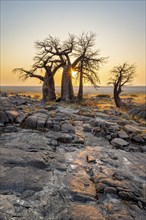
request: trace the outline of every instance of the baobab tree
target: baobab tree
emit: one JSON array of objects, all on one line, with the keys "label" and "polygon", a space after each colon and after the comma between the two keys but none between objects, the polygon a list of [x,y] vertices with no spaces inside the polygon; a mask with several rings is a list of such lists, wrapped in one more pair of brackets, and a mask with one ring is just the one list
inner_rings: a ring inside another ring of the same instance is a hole
[{"label": "baobab tree", "polygon": [[75,36],[69,34],[69,35],[68,39],[63,42],[62,48],[58,48],[60,49],[56,50],[57,54],[62,62],[64,62],[62,75],[61,86],[61,100],[67,101],[68,100],[72,100],[74,97],[74,93],[72,81],[72,66],[71,59],[72,53],[74,49],[76,43],[75,40]]},{"label": "baobab tree", "polygon": [[[19,78],[20,78],[23,80],[25,80],[29,78],[36,78],[42,81],[43,82],[42,87],[43,100],[46,101],[51,101],[56,99],[55,88],[54,76],[55,74],[65,63],[63,60],[58,59],[54,51],[55,43],[58,43],[59,45],[59,40],[55,38],[53,39],[50,35],[49,37],[50,39],[49,44],[50,45],[46,44],[46,40],[44,41],[39,41],[35,42],[35,46],[37,50],[37,54],[34,58],[34,63],[31,68],[30,70],[26,70],[23,68],[16,68],[12,71],[19,74]],[[44,74],[44,76],[42,76],[42,71]],[[38,73],[39,70],[39,75]]]},{"label": "baobab tree", "polygon": [[75,55],[83,54],[82,55],[82,57],[76,68],[77,72],[78,72],[77,76],[79,79],[79,89],[77,97],[80,100],[82,100],[83,96],[83,81],[85,81],[89,82],[96,88],[98,87],[98,83],[101,81],[99,81],[98,72],[102,64],[107,61],[107,57],[99,57],[99,50],[94,49],[95,47],[95,42],[96,36],[94,33],[90,32],[88,33],[82,33],[82,34],[78,39],[78,41]]},{"label": "baobab tree", "polygon": [[[42,91],[43,93],[43,101],[52,100],[56,98],[55,94],[55,90],[54,75],[61,67],[63,71],[62,73],[61,92],[61,100],[71,100],[75,97],[74,94],[72,82],[72,71],[77,68],[80,75],[80,86],[79,93],[78,97],[83,95],[83,78],[89,80],[96,87],[98,80],[97,70],[99,69],[100,63],[101,65],[106,58],[98,58],[98,51],[94,51],[93,49],[95,42],[95,34],[91,33],[82,33],[81,37],[76,37],[73,35],[69,35],[67,39],[61,44],[60,40],[49,35],[49,37],[42,41],[35,42],[35,46],[37,50],[37,54],[34,58],[34,63],[29,71],[22,68],[17,68],[12,71],[19,72],[20,78],[25,79],[34,77],[40,79],[43,83]],[[43,77],[41,72],[42,68],[45,75]]]},{"label": "baobab tree", "polygon": [[61,90],[61,99],[67,101],[65,100],[70,100],[74,98],[74,93],[73,89],[71,72],[72,68],[72,65],[74,66],[78,60],[78,59],[72,64],[71,61],[71,55],[75,45],[75,39],[74,35],[69,35],[68,39],[61,45],[59,39],[50,36],[47,38],[42,42],[37,41],[37,46],[41,51],[41,55],[45,55],[44,56],[51,54],[49,55],[53,56],[53,59],[57,57],[58,59],[57,61],[59,62],[63,69],[62,77]]},{"label": "baobab tree", "polygon": [[[78,62],[80,58],[80,57],[76,58],[72,64],[71,61],[71,55],[75,45],[75,39],[74,35],[69,35],[68,39],[61,44],[59,39],[57,38],[53,38],[53,37],[49,35],[49,37],[42,41],[39,41],[35,42],[35,46],[37,50],[37,56],[35,56],[34,61],[35,61],[31,69],[32,70],[26,70],[23,68],[17,68],[12,71],[15,72],[19,73],[20,78],[24,80],[30,77],[34,77],[39,79],[43,82],[43,86],[42,90],[43,94],[43,99],[44,101],[49,100],[53,100],[55,97],[55,95],[54,76],[58,69],[62,67],[63,69],[62,78],[61,95],[61,99],[64,100],[70,100],[74,98],[74,94],[72,82],[72,78],[71,71],[73,66],[73,69]],[[45,71],[45,76],[38,74],[38,69],[44,69]]]},{"label": "baobab tree", "polygon": [[[87,59],[87,55],[89,57],[88,53],[90,50],[93,43],[92,41],[94,34],[90,33],[89,35],[83,33],[80,38],[78,38],[73,35],[69,35],[68,39],[64,41],[62,45],[61,45],[59,40],[51,37],[47,38],[42,42],[37,42],[37,47],[38,45],[39,49],[43,50],[42,54],[52,54],[52,56],[58,56],[62,64],[63,70],[62,76],[61,91],[61,100],[71,100],[75,97],[74,94],[72,82],[72,70],[74,70],[81,60],[86,59]],[[91,54],[90,52],[90,56],[91,58]]]},{"label": "baobab tree", "polygon": [[78,67],[79,71],[77,75],[78,75],[79,81],[79,88],[77,96],[78,100],[82,100],[83,98],[83,88],[84,82],[89,83],[97,89],[99,86],[100,80],[98,74],[99,70],[101,66],[106,60],[106,58],[102,57],[98,59],[95,59],[95,58],[91,60],[86,57],[87,59],[82,59]]},{"label": "baobab tree", "polygon": [[[19,78],[23,80],[25,80],[29,78],[36,78],[42,81],[43,82],[42,86],[42,90],[43,100],[46,101],[51,101],[56,99],[55,88],[54,76],[57,71],[62,65],[62,63],[60,63],[56,60],[50,61],[48,63],[49,58],[45,59],[44,57],[42,58],[38,56],[34,58],[36,61],[33,65],[31,69],[32,70],[26,70],[23,68],[16,68],[12,71],[19,74]],[[41,75],[37,73],[39,69],[42,74],[42,71],[40,70],[44,70],[44,76]]]},{"label": "baobab tree", "polygon": [[124,63],[118,66],[115,66],[111,71],[111,76],[108,83],[110,85],[112,84],[114,87],[114,100],[117,107],[121,107],[123,104],[121,100],[120,95],[122,91],[122,87],[125,85],[126,85],[130,84],[133,80],[135,76],[136,68],[135,64],[133,64],[131,65],[126,62],[124,62]]},{"label": "baobab tree", "polygon": [[33,66],[33,68],[38,68],[36,69],[43,68],[45,70],[45,74],[43,82],[42,90],[43,94],[43,100],[45,101],[49,101],[56,100],[55,88],[55,84],[54,77],[55,73],[61,68],[63,64],[59,61],[61,60],[51,60],[47,58],[46,60],[42,59],[39,57],[35,57],[36,62],[37,61]]}]

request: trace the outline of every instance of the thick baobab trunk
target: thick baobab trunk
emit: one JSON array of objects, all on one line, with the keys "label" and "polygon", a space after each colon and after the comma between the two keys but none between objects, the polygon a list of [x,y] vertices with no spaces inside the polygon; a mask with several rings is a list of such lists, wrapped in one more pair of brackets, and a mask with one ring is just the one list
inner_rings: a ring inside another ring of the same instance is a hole
[{"label": "thick baobab trunk", "polygon": [[75,97],[73,88],[72,79],[72,75],[70,75],[69,84],[69,88],[68,86],[69,92],[69,99],[71,100]]},{"label": "thick baobab trunk", "polygon": [[119,95],[120,95],[121,91],[121,87],[119,90],[117,85],[114,85],[114,99],[116,106],[117,107],[121,107],[122,106],[122,102]]},{"label": "thick baobab trunk", "polygon": [[68,65],[66,65],[65,67],[64,65],[62,78],[61,91],[61,100],[68,101],[68,100],[72,100],[74,98],[74,94],[72,82],[71,69],[72,68]]},{"label": "thick baobab trunk", "polygon": [[81,70],[80,75],[79,84],[79,88],[78,95],[77,96],[78,100],[82,100],[83,98],[83,75]]},{"label": "thick baobab trunk", "polygon": [[46,101],[51,101],[56,99],[55,88],[54,78],[52,74],[50,72],[46,71],[44,79],[43,86],[42,91],[43,89],[42,93],[43,91],[43,100]]}]

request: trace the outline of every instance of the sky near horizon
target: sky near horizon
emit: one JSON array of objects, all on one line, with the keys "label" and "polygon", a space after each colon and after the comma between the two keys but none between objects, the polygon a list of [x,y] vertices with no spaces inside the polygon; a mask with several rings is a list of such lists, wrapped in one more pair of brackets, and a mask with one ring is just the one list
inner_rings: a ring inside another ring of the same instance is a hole
[{"label": "sky near horizon", "polygon": [[[11,72],[15,67],[21,67],[29,69],[33,62],[33,58],[35,55],[34,41],[39,40],[44,40],[49,34],[58,37],[62,40],[66,39],[69,33],[79,35],[84,31],[86,32],[91,31],[97,34],[96,43],[97,49],[100,49],[100,56],[109,57],[108,62],[100,69],[99,73],[101,84],[99,85],[106,85],[110,70],[115,66],[127,61],[131,64],[135,63],[137,67],[136,72],[137,75],[134,81],[133,85],[144,86],[146,82],[145,69],[145,4],[146,4],[145,0],[116,0],[112,1],[108,0],[99,1],[83,0],[61,1],[25,0],[1,0],[1,71],[0,76],[1,82],[1,86],[34,86],[41,85],[37,79],[30,79],[24,82],[18,79],[18,76]],[[61,76],[61,72],[56,74],[56,85],[60,85]]]}]

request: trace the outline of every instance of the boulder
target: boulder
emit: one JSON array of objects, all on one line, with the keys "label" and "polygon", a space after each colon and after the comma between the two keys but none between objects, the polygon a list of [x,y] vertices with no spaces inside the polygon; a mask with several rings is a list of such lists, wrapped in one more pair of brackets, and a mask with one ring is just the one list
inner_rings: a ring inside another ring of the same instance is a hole
[{"label": "boulder", "polygon": [[112,132],[111,131],[110,135],[112,139],[117,138],[117,133],[115,131],[114,133]]},{"label": "boulder", "polygon": [[58,124],[54,124],[53,126],[53,130],[56,132],[60,131],[60,125]]},{"label": "boulder", "polygon": [[112,139],[111,135],[107,135],[105,136],[106,140],[110,141]]},{"label": "boulder", "polygon": [[74,143],[77,144],[84,144],[85,141],[83,137],[79,136],[75,136],[74,139]]},{"label": "boulder", "polygon": [[37,123],[37,129],[41,129],[45,127],[46,123],[46,119],[44,118],[38,118]]},{"label": "boulder", "polygon": [[75,133],[75,128],[70,124],[62,124],[61,129],[62,132],[69,133]]},{"label": "boulder", "polygon": [[[42,114],[36,113],[40,115],[37,115],[38,119],[37,120],[37,129],[41,129],[46,127],[46,124],[48,115],[44,112],[45,113],[40,113]],[[36,114],[35,115],[36,117]]]},{"label": "boulder", "polygon": [[47,119],[47,117],[48,117],[46,113],[37,112],[32,115],[38,118],[42,118],[40,119],[44,118],[42,119]]},{"label": "boulder", "polygon": [[126,147],[129,143],[126,141],[120,138],[114,138],[111,142],[111,144],[117,148],[119,148]]},{"label": "boulder", "polygon": [[40,110],[40,113],[39,111],[30,116],[25,120],[25,124],[27,128],[36,129],[41,129],[46,127],[46,124],[48,116],[46,113],[46,110],[42,111],[44,110]]},{"label": "boulder", "polygon": [[37,127],[37,119],[38,121],[37,117],[33,116],[29,116],[25,121],[26,128],[36,129]]},{"label": "boulder", "polygon": [[101,132],[100,130],[100,135],[101,137],[105,137],[107,134],[108,133],[104,130],[102,130]]},{"label": "boulder", "polygon": [[107,194],[114,194],[112,195],[117,194],[117,190],[113,187],[107,187],[104,189],[104,193]]},{"label": "boulder", "polygon": [[102,183],[96,183],[96,185],[95,185],[97,193],[103,193],[105,188],[106,188],[106,185]]},{"label": "boulder", "polygon": [[88,124],[84,124],[83,129],[84,132],[91,132],[92,130],[90,125]]},{"label": "boulder", "polygon": [[135,135],[137,136],[133,136],[132,139],[133,140],[139,143],[145,143],[145,140],[139,135]]},{"label": "boulder", "polygon": [[57,141],[64,143],[70,143],[72,141],[73,137],[70,135],[65,133],[61,133],[57,139]]},{"label": "boulder", "polygon": [[19,115],[19,113],[18,112],[13,110],[8,110],[10,111],[6,111],[6,113],[9,119],[9,121],[13,123],[15,120]]},{"label": "boulder", "polygon": [[110,126],[104,121],[100,121],[99,120],[98,125],[100,128],[106,128]]},{"label": "boulder", "polygon": [[26,117],[26,114],[22,112],[20,112],[18,117],[16,119],[16,123],[17,123],[21,124]]},{"label": "boulder", "polygon": [[52,127],[52,122],[49,118],[46,123],[46,128],[51,129]]},{"label": "boulder", "polygon": [[95,127],[95,129],[94,127],[92,131],[94,135],[99,135],[99,134],[101,130],[99,127]]},{"label": "boulder", "polygon": [[0,107],[0,111],[13,110],[14,110],[14,106],[11,100],[7,97],[0,97],[0,105],[1,103]]},{"label": "boulder", "polygon": [[120,130],[120,126],[116,124],[117,125],[111,125],[108,130],[111,131],[115,132],[113,131],[119,131]]},{"label": "boulder", "polygon": [[136,134],[141,133],[141,130],[138,128],[131,125],[126,125],[125,124],[124,129],[127,133],[135,133]]},{"label": "boulder", "polygon": [[19,106],[22,105],[27,105],[27,101],[22,99],[18,99],[18,97],[15,101],[14,99],[14,103]]},{"label": "boulder", "polygon": [[97,119],[97,118],[92,122],[92,126],[95,127],[102,127],[103,128],[104,127],[105,129],[106,125],[106,121],[100,118]]},{"label": "boulder", "polygon": [[0,111],[0,123],[5,124],[3,123],[8,123],[9,121],[9,119],[6,113],[2,111]]},{"label": "boulder", "polygon": [[124,139],[125,139],[129,138],[128,134],[124,131],[119,131],[118,133],[118,137]]}]

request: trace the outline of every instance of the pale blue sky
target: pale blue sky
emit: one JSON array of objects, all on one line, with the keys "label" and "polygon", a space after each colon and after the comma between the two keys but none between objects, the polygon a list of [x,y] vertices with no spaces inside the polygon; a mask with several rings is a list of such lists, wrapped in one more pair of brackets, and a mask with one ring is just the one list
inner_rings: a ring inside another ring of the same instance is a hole
[{"label": "pale blue sky", "polygon": [[[39,0],[35,1],[14,1],[2,0],[1,5],[1,65],[2,63],[1,72],[2,85],[30,85],[32,81],[22,82],[17,80],[17,77],[12,75],[11,70],[16,67],[23,67],[28,68],[32,63],[32,59],[35,53],[34,46],[34,42],[37,40],[43,40],[49,34],[60,37],[63,41],[66,38],[68,33],[72,33],[78,35],[83,31],[94,31],[97,35],[97,48],[100,48],[102,56],[109,56],[109,61],[100,72],[102,85],[106,84],[107,74],[113,66],[121,63],[126,60],[132,63],[137,63],[137,77],[135,80],[135,85],[144,85],[145,77],[145,16],[145,1],[141,0],[129,1],[117,1],[119,0],[111,1],[43,1]],[[11,80],[8,79],[10,75]]]}]

